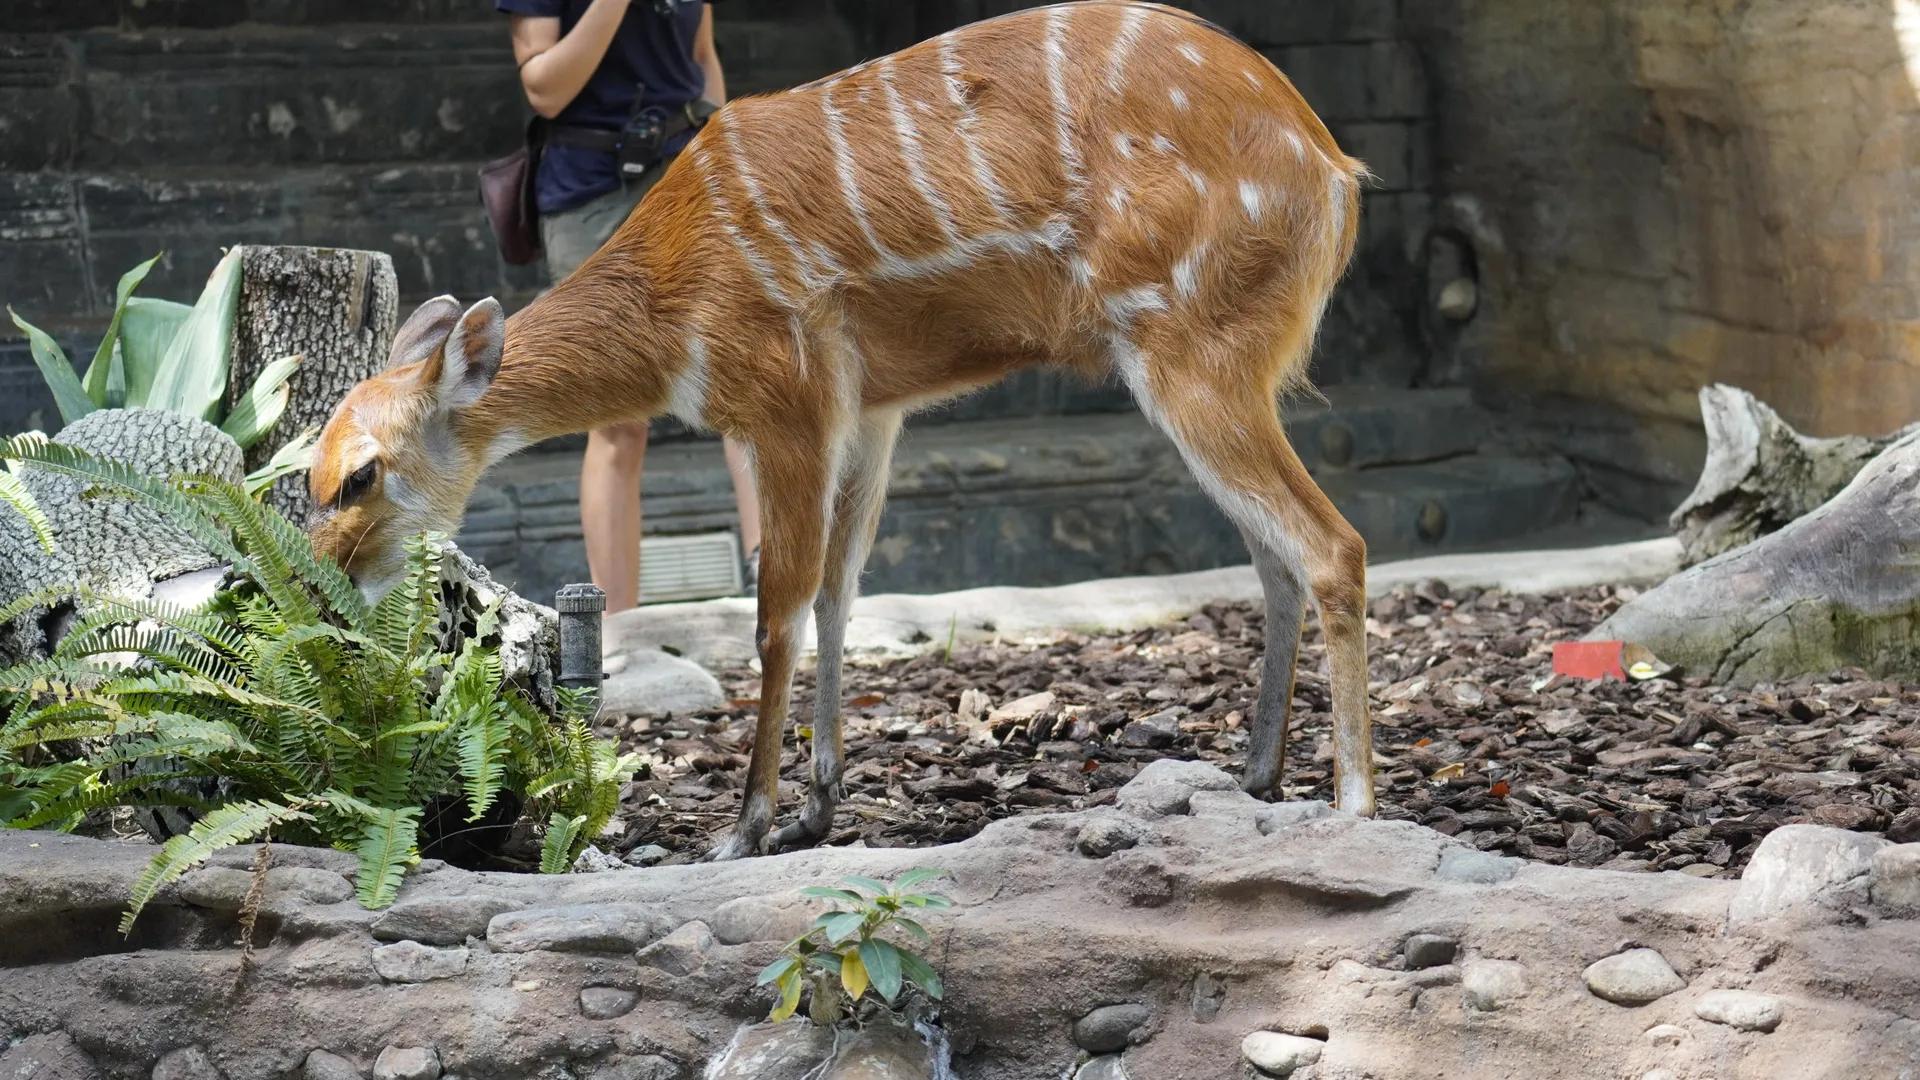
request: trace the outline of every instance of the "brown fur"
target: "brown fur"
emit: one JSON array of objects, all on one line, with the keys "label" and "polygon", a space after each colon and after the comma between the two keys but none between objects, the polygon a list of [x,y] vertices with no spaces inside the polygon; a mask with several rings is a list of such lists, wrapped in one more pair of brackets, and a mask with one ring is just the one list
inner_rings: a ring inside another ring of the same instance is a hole
[{"label": "brown fur", "polygon": [[[320,520],[315,543],[367,579],[389,574],[408,530],[455,524],[480,473],[501,453],[543,438],[660,414],[695,366],[694,337],[705,347],[704,422],[754,448],[766,526],[759,601],[765,686],[747,804],[734,854],[757,849],[772,819],[778,749],[802,618],[826,579],[851,590],[838,566],[866,549],[879,503],[835,498],[862,417],[886,417],[986,385],[1021,367],[1048,363],[1100,379],[1118,371],[1257,546],[1319,602],[1332,649],[1342,801],[1363,813],[1372,809],[1362,626],[1365,546],[1307,475],[1276,420],[1275,393],[1302,380],[1321,312],[1355,245],[1362,165],[1345,155],[1288,80],[1255,52],[1172,8],[1092,0],[993,19],[795,91],[735,101],[710,122],[600,253],[506,324],[496,377],[477,403],[450,409],[436,395],[442,352],[356,387],[324,435],[311,487],[324,506],[377,444],[384,479],[398,476],[415,509],[395,506],[391,479]],[[953,255],[956,237],[969,255],[902,275],[901,263]],[[990,189],[977,172],[971,144],[997,183]],[[1026,238],[995,247],[980,243],[993,233]],[[1067,103],[1064,153],[1055,93]],[[848,156],[834,150],[835,116]]]}]

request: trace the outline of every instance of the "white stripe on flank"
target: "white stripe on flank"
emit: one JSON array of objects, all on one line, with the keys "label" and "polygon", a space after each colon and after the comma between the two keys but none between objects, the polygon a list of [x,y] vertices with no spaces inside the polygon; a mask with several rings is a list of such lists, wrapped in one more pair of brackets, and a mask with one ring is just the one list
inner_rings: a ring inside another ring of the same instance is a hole
[{"label": "white stripe on flank", "polygon": [[1073,237],[1072,226],[1064,218],[1050,218],[1041,229],[1029,232],[997,231],[964,241],[959,245],[922,258],[906,259],[890,253],[884,256],[872,273],[879,280],[901,280],[957,271],[969,267],[985,256],[1001,252],[1018,255],[1040,250],[1059,252],[1071,244]]},{"label": "white stripe on flank", "polygon": [[706,185],[720,225],[759,280],[768,297],[778,306],[790,310],[794,304],[779,284],[775,270],[746,235],[740,231],[709,159],[705,141],[699,141],[694,148],[694,162]]},{"label": "white stripe on flank", "polygon": [[1071,7],[1059,6],[1048,10],[1047,31],[1045,47],[1054,114],[1055,133],[1062,165],[1070,190],[1070,201],[1078,203],[1084,199],[1086,182],[1084,163],[1072,137],[1072,117],[1066,82],[1067,57],[1065,51],[1065,36],[1069,26]]},{"label": "white stripe on flank", "polygon": [[1260,81],[1255,72],[1249,69],[1245,69],[1242,74],[1253,88],[1259,89],[1261,85]]},{"label": "white stripe on flank", "polygon": [[1124,88],[1123,74],[1128,56],[1138,41],[1145,18],[1145,9],[1132,5],[1123,13],[1120,27],[1109,59],[1107,81],[1108,89],[1114,93],[1120,93]]},{"label": "white stripe on flank", "polygon": [[888,101],[890,112],[910,179],[932,210],[937,223],[950,244],[958,244],[960,239],[951,209],[933,185],[927,171],[919,134],[893,79],[894,65],[890,56],[879,65],[877,75]]},{"label": "white stripe on flank", "polygon": [[821,261],[817,262],[802,245],[786,223],[773,209],[758,179],[751,170],[736,126],[729,124],[724,131],[730,154],[729,161],[747,191],[756,211],[770,232],[780,238],[787,248],[804,289],[811,292],[831,285],[845,273],[835,260],[816,245]]},{"label": "white stripe on flank", "polygon": [[976,137],[978,115],[967,98],[962,76],[964,72],[953,38],[950,34],[942,37],[940,47],[942,68],[950,99],[960,115],[956,128],[957,135],[967,154],[977,182],[999,217],[1009,222],[1013,220],[1012,212],[1006,201],[1000,185]]},{"label": "white stripe on flank", "polygon": [[834,105],[832,88],[828,87],[822,91],[822,105],[830,142],[834,151],[842,195],[869,245],[883,264],[898,259],[879,238],[868,215],[860,189],[853,156],[844,131],[844,114]]},{"label": "white stripe on flank", "polygon": [[1142,312],[1165,312],[1169,306],[1163,289],[1156,285],[1142,285],[1102,298],[1107,319],[1122,331],[1130,329],[1136,317]]},{"label": "white stripe on flank", "polygon": [[686,343],[686,366],[670,380],[666,411],[694,428],[705,428],[704,409],[709,387],[709,361],[707,345],[698,327],[689,330]]},{"label": "white stripe on flank", "polygon": [[1177,293],[1184,299],[1190,299],[1197,293],[1199,266],[1210,250],[1210,241],[1202,239],[1172,269],[1172,279]]},{"label": "white stripe on flank", "polygon": [[1183,43],[1179,48],[1179,52],[1192,63],[1196,66],[1204,66],[1204,56],[1198,48],[1190,43]]}]

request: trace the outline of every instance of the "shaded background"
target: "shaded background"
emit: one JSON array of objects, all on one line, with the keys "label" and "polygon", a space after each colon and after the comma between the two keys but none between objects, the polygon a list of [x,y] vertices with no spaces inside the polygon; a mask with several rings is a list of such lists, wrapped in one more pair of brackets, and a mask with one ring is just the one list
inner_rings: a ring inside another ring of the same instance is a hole
[{"label": "shaded background", "polygon": [[[1379,181],[1366,195],[1361,252],[1331,314],[1314,369],[1338,409],[1301,404],[1289,412],[1302,453],[1380,554],[1568,542],[1645,531],[1690,488],[1703,451],[1694,393],[1709,380],[1748,387],[1814,433],[1890,430],[1920,413],[1920,267],[1908,254],[1916,228],[1914,61],[1920,34],[1912,0],[1582,0],[1197,0],[1189,5],[1271,56]],[[514,146],[525,118],[502,18],[480,0],[12,0],[0,55],[0,297],[87,354],[122,270],[164,248],[144,293],[190,300],[224,244],[269,243],[364,247],[393,256],[406,306],[438,292],[524,304],[544,275],[499,263],[476,201],[474,167]],[[1238,542],[1115,388],[1031,374],[915,421],[903,449],[869,587],[918,589],[1197,568],[1245,559]],[[1018,5],[975,0],[729,0],[717,6],[719,44],[735,94],[786,86]],[[511,462],[481,494],[462,540],[531,593],[580,575],[572,458],[565,443]],[[665,427],[648,472],[649,529],[683,532],[727,523],[726,479],[710,446]],[[0,337],[0,431],[47,425],[54,415],[21,341]],[[1465,323],[1437,316],[1431,299],[1456,277],[1477,283],[1479,306]]]}]

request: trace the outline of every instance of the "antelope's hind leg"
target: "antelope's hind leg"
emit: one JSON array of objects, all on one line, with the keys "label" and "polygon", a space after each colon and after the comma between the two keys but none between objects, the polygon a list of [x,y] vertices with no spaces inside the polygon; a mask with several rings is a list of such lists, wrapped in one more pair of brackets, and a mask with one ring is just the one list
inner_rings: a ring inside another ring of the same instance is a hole
[{"label": "antelope's hind leg", "polygon": [[852,441],[841,474],[828,533],[823,584],[814,602],[817,648],[812,774],[808,798],[799,818],[779,831],[772,843],[774,851],[817,843],[829,833],[835,808],[843,796],[844,759],[841,678],[845,629],[885,501],[892,453],[902,419],[897,410],[864,415]]},{"label": "antelope's hind leg", "polygon": [[1282,778],[1292,699],[1297,672],[1298,650],[1305,612],[1306,592],[1296,567],[1289,565],[1275,552],[1269,550],[1251,530],[1241,529],[1262,585],[1265,602],[1264,654],[1260,690],[1254,716],[1242,788],[1256,796],[1276,791]]}]

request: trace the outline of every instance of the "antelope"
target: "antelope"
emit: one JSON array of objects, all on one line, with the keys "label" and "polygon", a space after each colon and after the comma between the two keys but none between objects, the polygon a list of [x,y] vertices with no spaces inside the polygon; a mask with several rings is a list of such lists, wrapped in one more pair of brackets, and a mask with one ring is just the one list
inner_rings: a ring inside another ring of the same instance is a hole
[{"label": "antelope", "polygon": [[[1245,539],[1265,593],[1265,655],[1243,787],[1264,794],[1279,780],[1306,598],[1317,603],[1330,660],[1338,805],[1365,816],[1374,810],[1364,625],[1365,543],[1308,475],[1278,421],[1277,395],[1303,382],[1319,320],[1354,250],[1363,163],[1346,155],[1283,73],[1224,30],[1179,9],[1124,0],[1084,0],[992,18],[787,92],[735,100],[709,122],[607,244],[574,273],[508,320],[492,297],[464,309],[450,296],[427,301],[398,330],[387,369],[350,390],[323,432],[310,476],[313,542],[374,596],[392,584],[408,534],[454,528],[487,467],[542,439],[666,413],[748,444],[762,491],[764,531],[756,633],[763,683],[742,811],[710,858],[736,858],[823,840],[842,792],[841,670],[844,629],[882,508],[902,415],[1037,364],[1121,380]],[[816,623],[817,665],[810,792],[796,820],[774,833],[781,744],[809,607]]]}]

